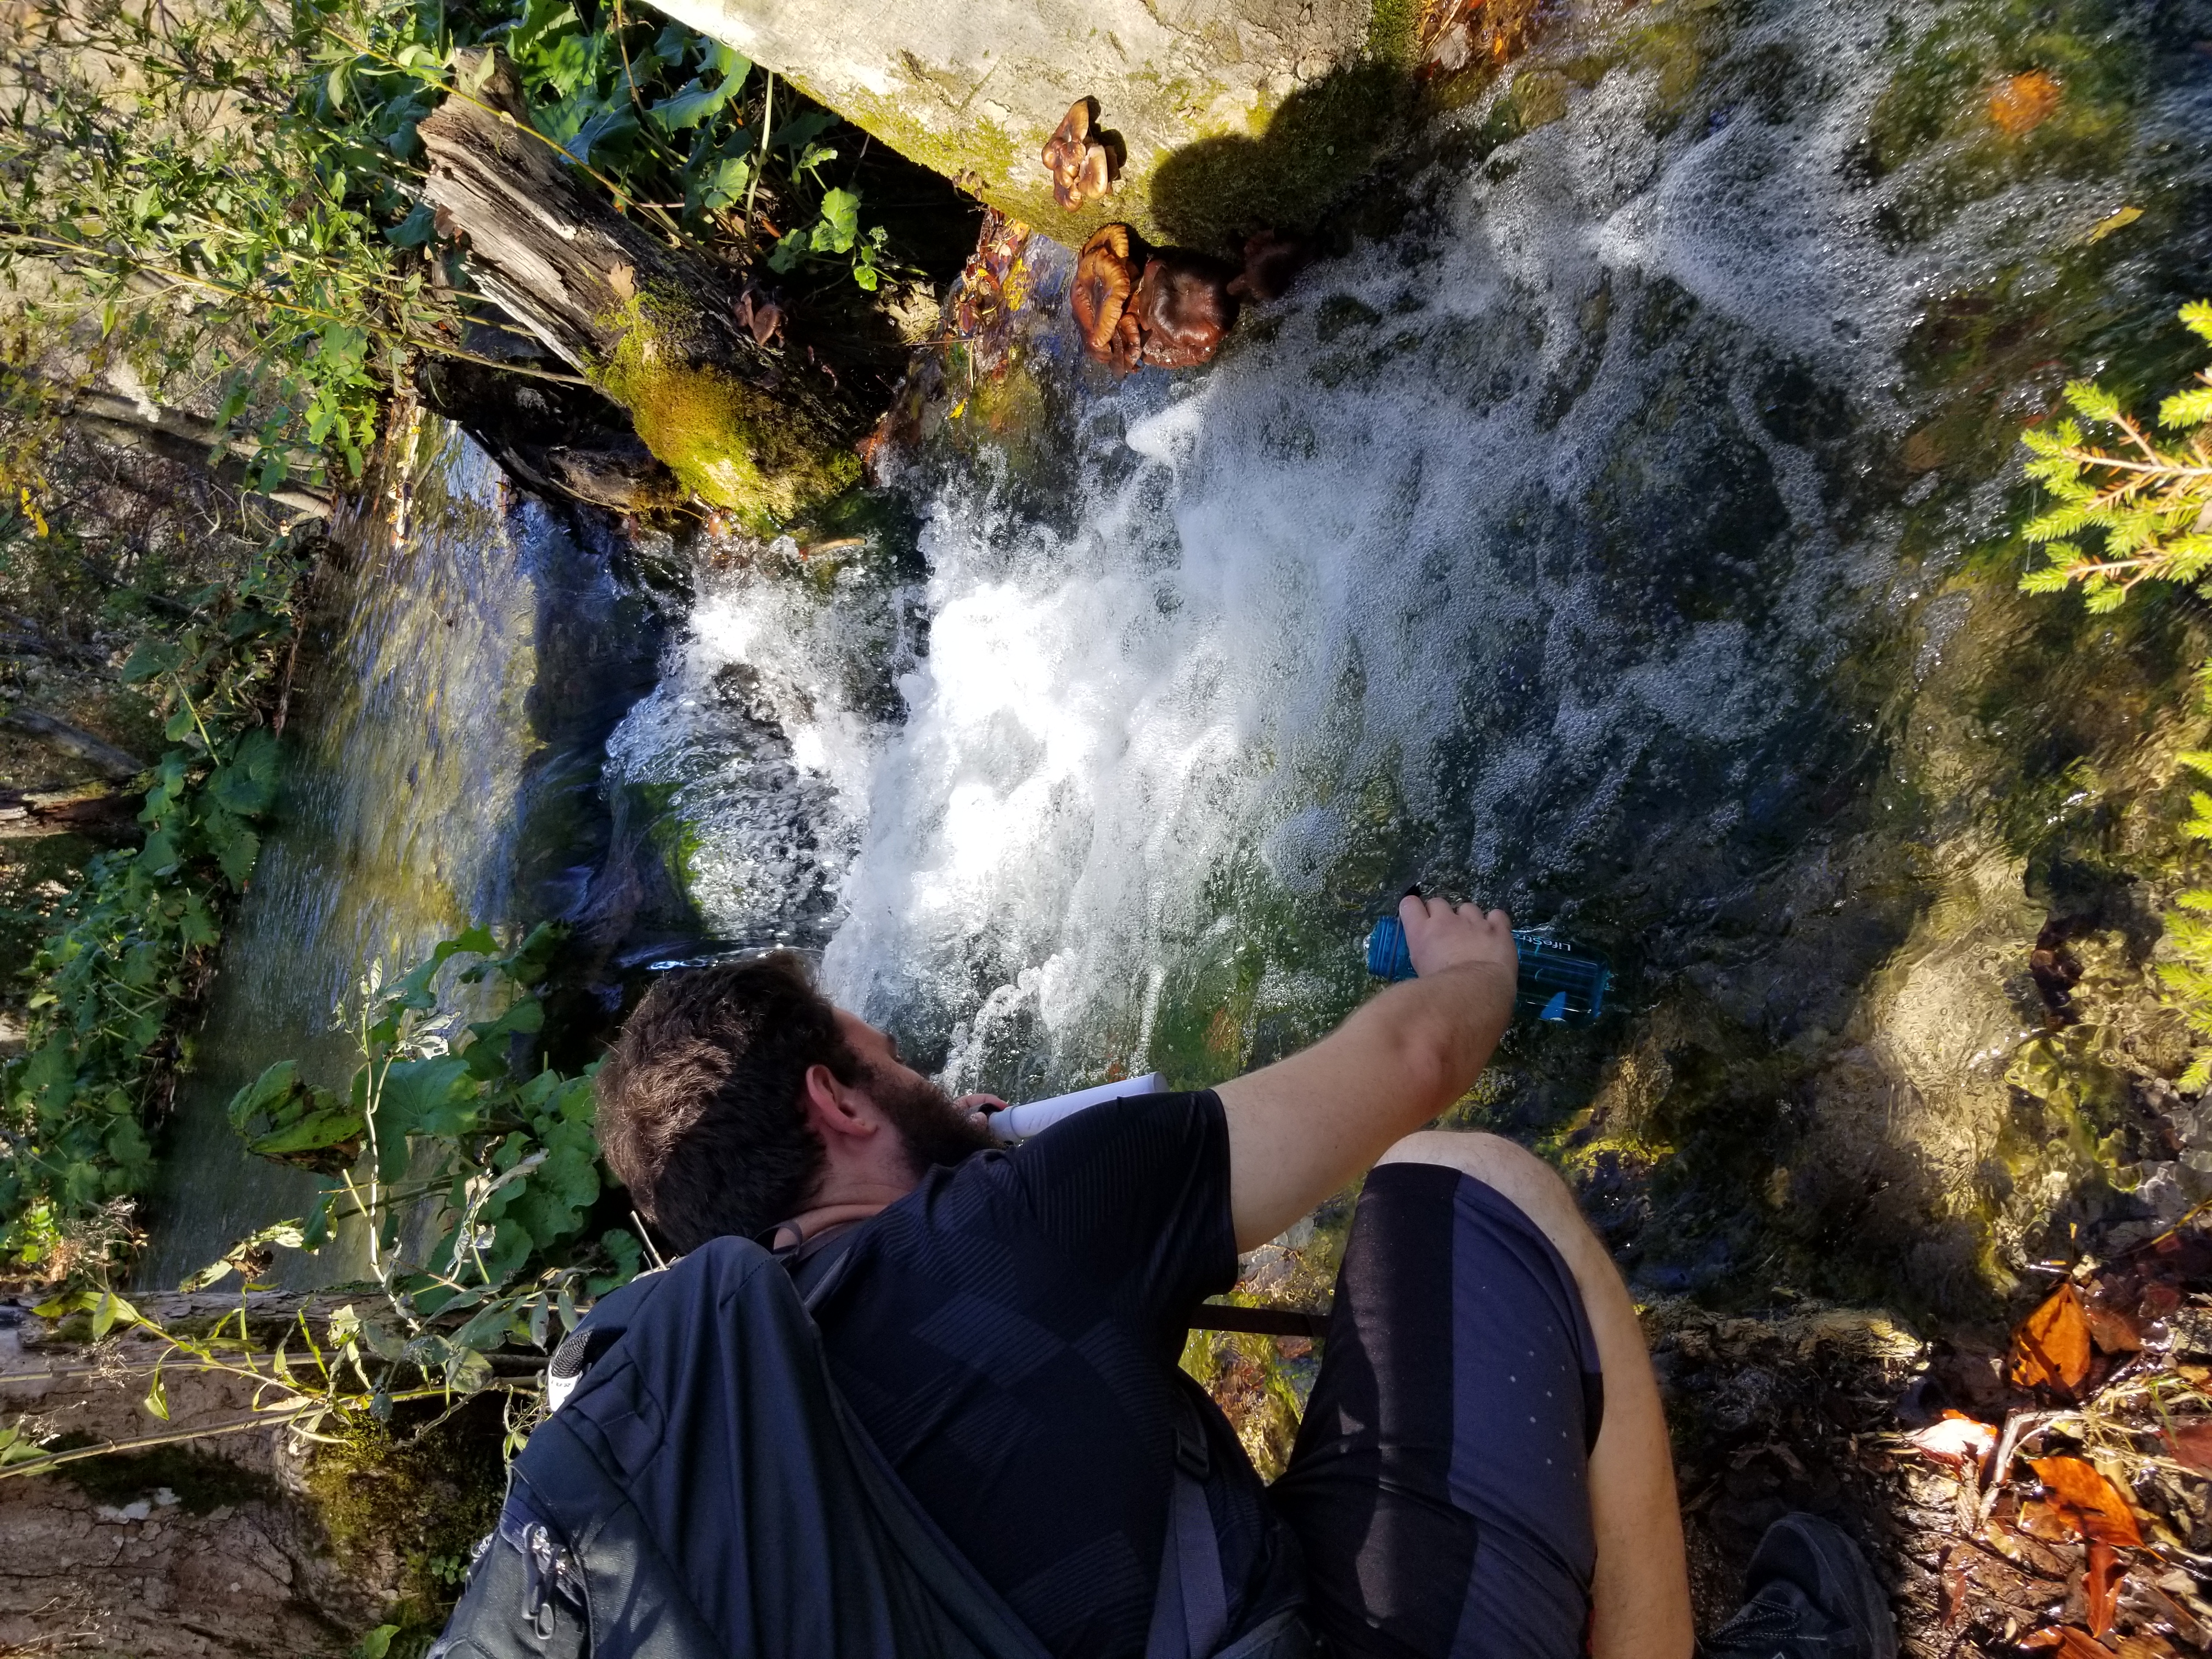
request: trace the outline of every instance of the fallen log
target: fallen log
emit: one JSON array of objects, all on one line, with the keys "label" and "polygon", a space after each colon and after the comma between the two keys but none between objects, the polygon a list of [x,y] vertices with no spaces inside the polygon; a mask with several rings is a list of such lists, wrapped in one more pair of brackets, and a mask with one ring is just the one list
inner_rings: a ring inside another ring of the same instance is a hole
[{"label": "fallen log", "polygon": [[142,793],[123,791],[108,782],[32,790],[0,788],[0,840],[24,840],[72,833],[106,843],[118,843],[132,839],[138,832],[137,816],[143,799]]},{"label": "fallen log", "polygon": [[589,187],[567,154],[531,128],[511,65],[464,53],[456,70],[459,88],[419,128],[428,173],[423,190],[442,232],[464,239],[469,271],[483,292],[626,411],[645,444],[696,496],[766,531],[857,480],[860,470],[853,446],[867,423],[830,375],[788,346],[763,346],[737,319],[743,283],[693,249],[675,246],[617,212]]},{"label": "fallen log", "polygon": [[147,763],[89,732],[41,711],[19,706],[0,714],[0,730],[25,737],[88,764],[104,776],[117,781],[129,779],[147,769]]}]

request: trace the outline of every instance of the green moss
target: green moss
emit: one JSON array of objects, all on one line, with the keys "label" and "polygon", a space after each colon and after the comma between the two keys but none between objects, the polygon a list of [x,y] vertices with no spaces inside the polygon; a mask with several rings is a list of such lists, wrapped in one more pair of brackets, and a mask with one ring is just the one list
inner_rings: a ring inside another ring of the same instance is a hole
[{"label": "green moss", "polygon": [[702,501],[732,512],[750,529],[763,533],[859,480],[859,459],[813,414],[718,367],[701,362],[690,344],[685,302],[659,295],[638,297],[600,324],[616,343],[595,377],[599,387],[629,412],[641,441]]},{"label": "green moss", "polygon": [[1374,0],[1366,39],[1367,54],[1376,62],[1394,64],[1408,70],[1415,64],[1419,46],[1419,33],[1424,6],[1421,0]]},{"label": "green moss", "polygon": [[307,1497],[341,1560],[392,1552],[401,1565],[401,1600],[386,1616],[408,1630],[441,1625],[459,1590],[475,1545],[494,1528],[505,1492],[504,1430],[498,1398],[478,1397],[446,1418],[389,1425],[365,1420],[349,1425],[318,1449],[305,1474]]}]

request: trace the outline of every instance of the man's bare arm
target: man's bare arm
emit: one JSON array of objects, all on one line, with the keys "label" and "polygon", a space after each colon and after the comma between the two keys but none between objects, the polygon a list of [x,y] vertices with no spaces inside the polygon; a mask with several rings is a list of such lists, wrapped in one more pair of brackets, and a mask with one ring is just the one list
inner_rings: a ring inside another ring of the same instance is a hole
[{"label": "man's bare arm", "polygon": [[1219,1085],[1230,1138],[1232,1210],[1238,1249],[1249,1249],[1275,1236],[1370,1165],[1395,1142],[1434,1119],[1469,1088],[1490,1058],[1510,1014],[1517,969],[1508,915],[1408,896],[1400,908],[1418,978],[1389,988],[1365,1004],[1323,1041],[1280,1062]]}]

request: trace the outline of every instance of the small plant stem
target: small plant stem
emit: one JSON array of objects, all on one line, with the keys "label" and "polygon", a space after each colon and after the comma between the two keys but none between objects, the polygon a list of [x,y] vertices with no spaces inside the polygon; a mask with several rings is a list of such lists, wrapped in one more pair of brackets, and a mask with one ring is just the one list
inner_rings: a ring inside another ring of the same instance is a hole
[{"label": "small plant stem", "polygon": [[2136,461],[2086,448],[2074,448],[2061,452],[2068,458],[2087,465],[2140,472],[2185,477],[2212,477],[2212,465],[2187,465],[2154,449],[2148,452],[2155,459],[2147,461]]},{"label": "small plant stem", "polygon": [[765,76],[761,134],[751,177],[749,181],[744,211],[746,254],[749,263],[754,249],[755,202],[759,179],[767,165],[772,127],[774,72],[767,70]]},{"label": "small plant stem", "polygon": [[216,757],[216,746],[180,676],[172,674],[177,684],[179,696],[193,720],[210,759]]}]

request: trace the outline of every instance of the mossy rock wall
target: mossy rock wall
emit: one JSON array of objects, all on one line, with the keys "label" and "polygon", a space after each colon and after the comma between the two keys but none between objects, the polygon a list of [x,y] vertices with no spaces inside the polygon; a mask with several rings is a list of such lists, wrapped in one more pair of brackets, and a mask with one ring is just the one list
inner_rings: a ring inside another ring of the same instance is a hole
[{"label": "mossy rock wall", "polygon": [[[834,0],[675,0],[662,9],[764,64],[914,161],[973,187],[993,205],[1073,246],[1108,220],[1126,219],[1154,240],[1216,246],[1264,222],[1292,227],[1314,216],[1365,169],[1404,98],[1418,8],[1411,0],[887,0],[860,9]],[[1127,157],[1115,195],[1070,213],[1056,205],[1038,151],[1072,104],[1085,95],[1097,100],[1103,129],[1120,137]]]}]

